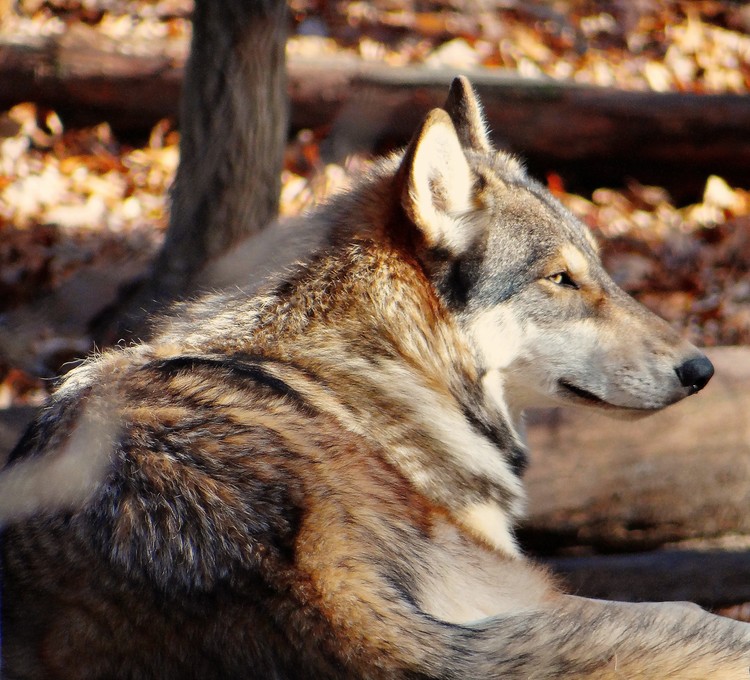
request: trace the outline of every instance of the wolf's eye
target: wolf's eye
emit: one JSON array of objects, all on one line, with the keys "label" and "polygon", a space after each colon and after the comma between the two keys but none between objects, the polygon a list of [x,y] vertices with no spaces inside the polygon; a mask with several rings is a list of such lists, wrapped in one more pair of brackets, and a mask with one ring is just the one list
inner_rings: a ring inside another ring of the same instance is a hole
[{"label": "wolf's eye", "polygon": [[548,280],[557,285],[571,288],[578,289],[578,286],[568,273],[565,271],[560,271],[562,272],[557,272],[547,277],[547,281]]}]

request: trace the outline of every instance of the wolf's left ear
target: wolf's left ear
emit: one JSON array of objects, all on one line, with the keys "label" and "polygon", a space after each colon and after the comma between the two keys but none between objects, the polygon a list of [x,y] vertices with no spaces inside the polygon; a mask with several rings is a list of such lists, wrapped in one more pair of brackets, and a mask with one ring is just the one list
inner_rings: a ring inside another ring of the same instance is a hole
[{"label": "wolf's left ear", "polygon": [[471,85],[465,76],[458,76],[452,82],[446,103],[445,108],[452,120],[461,143],[464,147],[473,149],[477,151],[488,152],[492,149],[479,101]]},{"label": "wolf's left ear", "polygon": [[471,221],[462,218],[473,209],[475,178],[465,156],[455,128],[448,114],[440,109],[434,109],[427,117],[407,149],[399,173],[402,179],[401,203],[406,213],[423,235],[428,247],[442,247],[457,255],[463,253],[471,245],[474,236]]}]

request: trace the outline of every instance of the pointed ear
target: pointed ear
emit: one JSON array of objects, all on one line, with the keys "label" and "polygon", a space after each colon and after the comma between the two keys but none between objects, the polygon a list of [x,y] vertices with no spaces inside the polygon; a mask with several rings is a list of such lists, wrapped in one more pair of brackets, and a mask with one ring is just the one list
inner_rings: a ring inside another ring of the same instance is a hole
[{"label": "pointed ear", "polygon": [[446,103],[445,108],[452,120],[462,146],[484,152],[491,151],[492,147],[487,132],[480,103],[466,76],[458,76],[452,82]]},{"label": "pointed ear", "polygon": [[461,218],[474,208],[474,188],[475,178],[464,154],[454,126],[448,114],[440,109],[434,109],[427,117],[408,148],[401,166],[402,186],[401,203],[408,216],[422,233],[428,246],[445,248],[455,254],[463,253],[471,245],[474,236],[471,221]]}]

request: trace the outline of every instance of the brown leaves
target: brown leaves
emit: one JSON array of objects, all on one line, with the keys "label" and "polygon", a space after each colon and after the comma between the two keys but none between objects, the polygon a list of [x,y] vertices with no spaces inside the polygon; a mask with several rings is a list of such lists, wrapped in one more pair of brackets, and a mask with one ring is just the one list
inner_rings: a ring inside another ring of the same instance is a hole
[{"label": "brown leaves", "polygon": [[[476,66],[509,68],[527,77],[549,77],[591,84],[638,90],[716,92],[746,92],[750,83],[750,14],[737,3],[683,0],[667,3],[649,0],[637,3],[573,0],[551,4],[519,2],[465,3],[440,0],[424,3],[387,1],[326,3],[339,11],[321,11],[320,4],[305,0],[291,1],[300,32],[290,40],[291,53],[314,55],[316,42],[330,51],[347,52],[397,65],[422,62],[435,67],[470,68]],[[314,38],[308,29],[314,23]]]},{"label": "brown leaves", "polygon": [[0,117],[0,297],[2,309],[12,308],[40,292],[57,286],[74,271],[98,257],[126,257],[131,247],[155,249],[166,224],[165,213],[168,191],[178,161],[177,138],[173,133],[155,135],[147,146],[133,149],[119,145],[106,123],[82,130],[65,131],[55,113],[22,103]]},{"label": "brown leaves", "polygon": [[[750,85],[750,13],[743,4],[710,0],[678,0],[668,3],[646,0],[636,3],[613,0],[566,0],[552,4],[515,1],[482,2],[391,0],[327,0],[292,0],[290,4],[295,30],[289,41],[289,53],[302,58],[337,54],[401,65],[420,62],[435,67],[466,68],[477,66],[508,68],[530,78],[546,77],[635,90],[718,92],[747,92]],[[180,63],[184,59],[190,37],[191,0],[46,0],[25,0],[20,3],[21,14],[6,17],[1,30],[18,38],[64,33],[82,22],[132,54],[157,42],[164,53]]]},{"label": "brown leaves", "polygon": [[17,368],[4,368],[0,364],[0,409],[26,404],[38,406],[43,403],[48,394],[44,381],[34,377]]}]

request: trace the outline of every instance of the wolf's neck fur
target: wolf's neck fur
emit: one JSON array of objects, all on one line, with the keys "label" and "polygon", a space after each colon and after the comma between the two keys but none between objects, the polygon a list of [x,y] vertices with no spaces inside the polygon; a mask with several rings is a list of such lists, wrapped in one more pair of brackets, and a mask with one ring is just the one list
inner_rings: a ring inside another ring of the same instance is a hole
[{"label": "wolf's neck fur", "polygon": [[405,475],[420,492],[433,502],[450,510],[457,519],[496,548],[515,553],[508,525],[522,511],[523,491],[514,463],[522,454],[520,440],[511,423],[487,408],[473,354],[459,329],[435,295],[419,265],[403,254],[360,239],[333,256],[320,258],[281,286],[267,323],[260,319],[252,338],[260,351],[293,363],[299,343],[298,335],[304,335],[305,364],[319,366],[336,398],[347,414],[345,425],[377,443],[385,458]]}]

